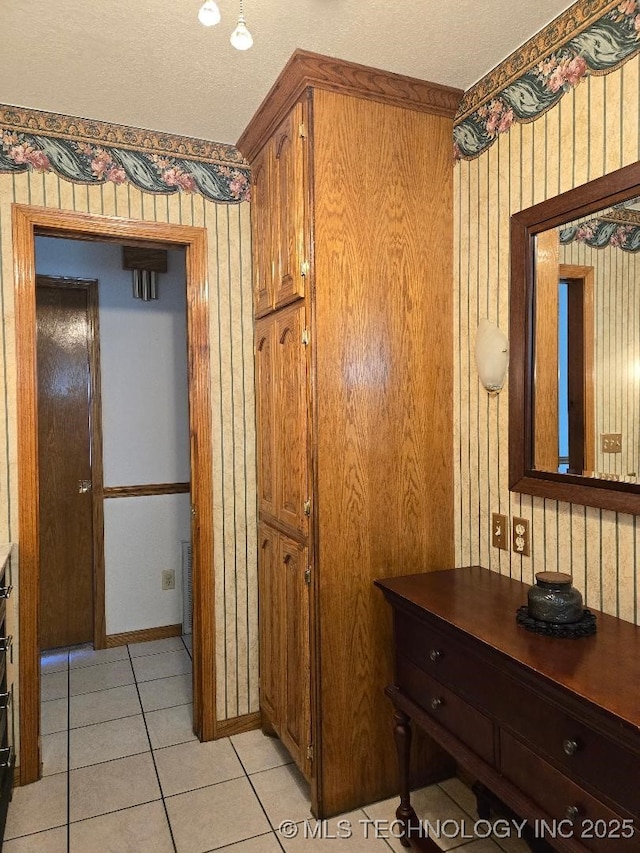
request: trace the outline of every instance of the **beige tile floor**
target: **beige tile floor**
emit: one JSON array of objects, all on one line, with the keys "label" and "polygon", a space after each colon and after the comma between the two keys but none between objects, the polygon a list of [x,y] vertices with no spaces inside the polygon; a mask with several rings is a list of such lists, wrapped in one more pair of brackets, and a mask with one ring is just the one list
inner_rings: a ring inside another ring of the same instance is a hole
[{"label": "beige tile floor", "polygon": [[[3,853],[206,853],[213,850],[234,853],[294,853],[303,849],[334,851],[402,851],[394,821],[397,799],[384,801],[322,824],[311,819],[308,787],[279,742],[255,731],[205,744],[198,743],[191,730],[191,662],[188,637],[125,646],[96,652],[90,649],[75,649],[46,656],[42,663],[42,723],[43,779],[15,791],[9,809]],[[520,842],[476,838],[471,831],[476,818],[474,797],[458,779],[415,792],[414,805],[422,819],[449,821],[446,835],[439,842],[442,849],[463,848],[465,853],[524,853],[529,849]]]}]

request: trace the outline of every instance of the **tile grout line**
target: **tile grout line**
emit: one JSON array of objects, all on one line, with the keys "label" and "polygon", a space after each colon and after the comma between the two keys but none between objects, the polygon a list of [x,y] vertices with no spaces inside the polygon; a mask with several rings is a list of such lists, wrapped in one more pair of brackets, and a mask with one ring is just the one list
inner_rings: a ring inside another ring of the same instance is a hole
[{"label": "tile grout line", "polygon": [[149,745],[149,749],[159,789],[162,805],[169,830],[172,844],[174,849],[174,853],[177,853],[177,847],[165,800],[164,792],[162,786],[157,766],[153,747],[151,741],[146,718],[146,713],[143,706],[138,684],[136,673],[133,664],[133,658],[130,652],[129,645],[127,645],[127,651],[132,669],[136,691],[141,710],[143,722]]},{"label": "tile grout line", "polygon": [[238,751],[235,746],[231,737],[227,738],[231,746],[236,755],[249,784],[265,816],[273,834],[282,851],[286,852],[281,840],[275,830],[263,804],[252,782],[251,777],[247,771]]}]

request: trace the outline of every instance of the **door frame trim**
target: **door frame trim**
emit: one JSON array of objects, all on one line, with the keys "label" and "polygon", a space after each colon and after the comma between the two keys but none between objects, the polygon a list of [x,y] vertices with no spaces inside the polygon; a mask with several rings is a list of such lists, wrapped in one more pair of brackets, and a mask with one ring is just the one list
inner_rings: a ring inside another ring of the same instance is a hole
[{"label": "door frame trim", "polygon": [[40,776],[40,676],[38,630],[39,589],[38,502],[38,471],[35,294],[35,234],[79,239],[122,242],[133,241],[158,242],[186,248],[187,331],[188,352],[189,414],[192,484],[191,501],[194,512],[192,523],[193,585],[193,711],[194,731],[202,741],[216,737],[215,613],[214,609],[212,424],[209,337],[209,304],[207,265],[207,233],[205,228],[144,221],[25,205],[12,204],[12,212],[17,378],[19,569],[19,666],[20,784],[36,781]]},{"label": "door frame trim", "polygon": [[98,280],[80,277],[41,275],[36,274],[36,287],[79,289],[86,291],[87,305],[87,339],[89,370],[89,433],[91,488],[92,542],[92,565],[93,607],[92,634],[95,649],[104,649],[106,633],[105,610],[104,518],[103,481],[101,380],[99,326]]}]

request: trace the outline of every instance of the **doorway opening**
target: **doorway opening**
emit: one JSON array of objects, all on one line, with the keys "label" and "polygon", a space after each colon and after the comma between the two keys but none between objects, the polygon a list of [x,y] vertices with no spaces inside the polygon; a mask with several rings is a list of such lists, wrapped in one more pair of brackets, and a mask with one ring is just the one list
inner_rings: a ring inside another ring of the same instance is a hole
[{"label": "doorway opening", "polygon": [[39,609],[40,554],[39,471],[37,422],[38,408],[37,378],[35,236],[71,237],[77,239],[182,248],[186,250],[187,365],[189,420],[193,594],[193,659],[194,731],[202,741],[216,737],[215,701],[213,534],[213,505],[208,293],[207,289],[206,232],[203,228],[116,218],[19,205],[12,208],[14,261],[16,273],[16,350],[18,369],[18,474],[20,485],[18,503],[20,538],[20,588],[19,611],[20,655],[19,689],[20,693],[20,783],[25,784],[40,778],[39,737],[40,726]]}]

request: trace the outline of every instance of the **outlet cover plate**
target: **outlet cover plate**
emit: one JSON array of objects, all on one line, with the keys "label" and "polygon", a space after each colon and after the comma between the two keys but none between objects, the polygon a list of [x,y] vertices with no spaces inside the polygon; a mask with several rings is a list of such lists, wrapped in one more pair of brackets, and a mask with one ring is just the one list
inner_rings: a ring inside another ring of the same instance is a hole
[{"label": "outlet cover plate", "polygon": [[512,524],[512,547],[514,552],[526,557],[530,557],[530,533],[529,520],[517,517],[513,517]]},{"label": "outlet cover plate", "polygon": [[175,590],[175,571],[171,569],[167,569],[162,571],[162,590]]}]

